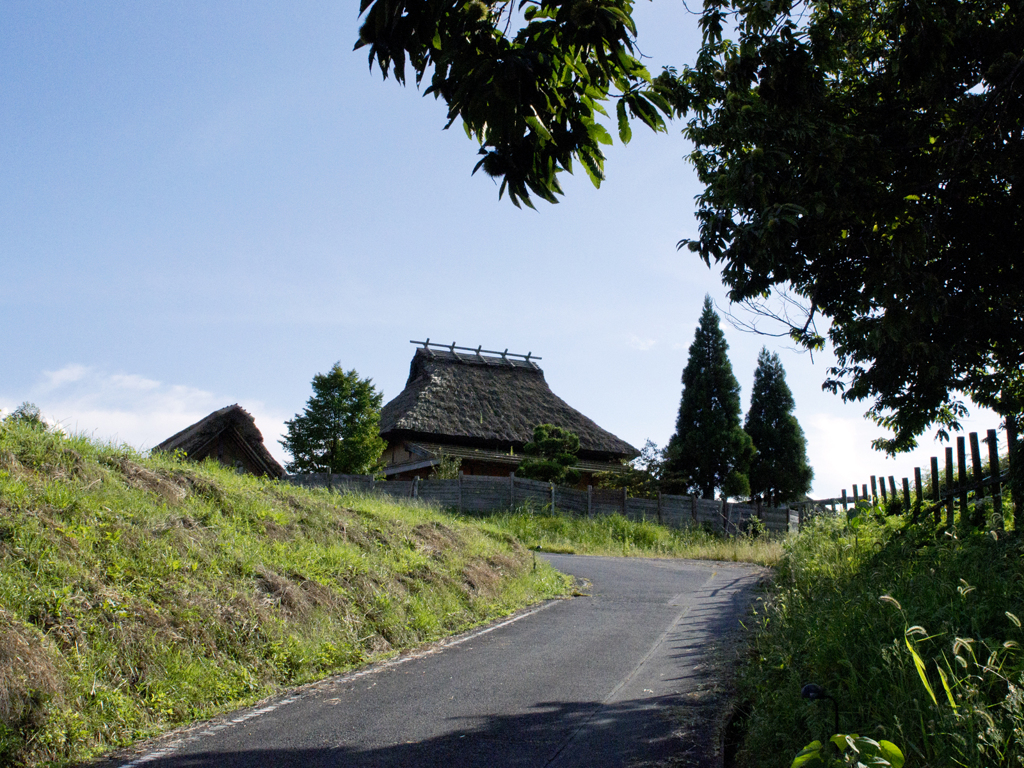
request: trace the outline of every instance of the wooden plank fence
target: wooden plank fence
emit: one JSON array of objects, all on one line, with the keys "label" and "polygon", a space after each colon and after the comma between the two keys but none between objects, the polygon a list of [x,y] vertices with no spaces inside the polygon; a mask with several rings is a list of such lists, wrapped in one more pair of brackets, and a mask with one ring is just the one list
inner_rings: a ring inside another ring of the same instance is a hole
[{"label": "wooden plank fence", "polygon": [[[849,513],[867,505],[879,504],[890,513],[911,514],[915,522],[927,516],[937,524],[952,525],[957,518],[974,526],[1004,527],[1004,515],[1010,515],[1007,490],[1010,467],[1014,466],[1017,437],[1011,425],[1007,430],[1007,460],[1000,462],[997,430],[988,430],[982,441],[975,432],[957,436],[954,460],[954,446],[946,447],[942,468],[937,457],[931,457],[929,473],[915,467],[913,480],[905,477],[898,484],[894,476],[871,476],[869,482],[843,489],[839,497],[794,503],[779,507],[731,503],[688,496],[661,494],[655,499],[629,497],[626,491],[589,487],[585,490],[516,477],[464,476],[449,480],[376,481],[369,475],[306,474],[285,476],[285,481],[300,486],[373,493],[418,500],[469,513],[526,507],[587,516],[621,514],[631,520],[648,520],[679,529],[698,525],[729,536],[745,530],[752,518],[760,519],[766,529],[775,532],[795,531],[816,515]],[[1024,529],[1024,503],[1017,503],[1016,529]],[[988,444],[984,455],[980,443]]]},{"label": "wooden plank fence", "polygon": [[[956,436],[955,459],[953,445],[945,448],[942,468],[938,457],[931,457],[927,476],[921,467],[914,468],[913,481],[905,476],[898,485],[894,476],[870,476],[870,483],[853,484],[850,494],[844,487],[840,497],[808,503],[846,512],[878,504],[890,514],[910,514],[913,521],[929,519],[937,525],[952,526],[957,521],[970,526],[1004,529],[1006,517],[1013,511],[1008,493],[1011,468],[1015,468],[1017,435],[1011,424],[1007,429],[1007,450],[1004,461],[999,456],[997,430],[989,429],[981,441],[977,432]],[[1024,528],[1024,505],[1018,499],[1014,516],[1016,529]],[[987,443],[987,450],[982,453],[981,442]]]},{"label": "wooden plank fence", "polygon": [[767,530],[781,534],[795,529],[799,518],[788,508],[729,503],[688,496],[660,494],[654,499],[630,497],[625,490],[604,489],[589,487],[585,490],[516,477],[513,472],[507,478],[484,476],[468,476],[461,474],[456,480],[418,479],[410,481],[376,481],[369,475],[307,474],[285,476],[284,481],[303,487],[385,494],[393,497],[418,500],[468,513],[520,508],[550,509],[559,513],[583,516],[621,514],[630,520],[655,522],[674,528],[701,526],[715,532],[731,535],[744,531],[752,518],[759,518]]}]

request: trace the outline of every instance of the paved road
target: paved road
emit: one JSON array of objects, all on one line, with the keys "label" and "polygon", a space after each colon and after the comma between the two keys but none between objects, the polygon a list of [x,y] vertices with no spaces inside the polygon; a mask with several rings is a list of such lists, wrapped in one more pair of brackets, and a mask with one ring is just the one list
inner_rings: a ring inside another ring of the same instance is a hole
[{"label": "paved road", "polygon": [[251,710],[237,712],[156,743],[114,765],[160,768],[231,768],[244,766],[373,767],[443,766],[447,768],[517,766],[604,767],[651,764],[685,750],[672,717],[701,682],[702,650],[710,641],[735,628],[751,598],[751,588],[763,572],[754,566],[706,562],[544,555],[556,568],[587,581],[589,596],[553,602],[448,644],[355,674],[319,683]]}]

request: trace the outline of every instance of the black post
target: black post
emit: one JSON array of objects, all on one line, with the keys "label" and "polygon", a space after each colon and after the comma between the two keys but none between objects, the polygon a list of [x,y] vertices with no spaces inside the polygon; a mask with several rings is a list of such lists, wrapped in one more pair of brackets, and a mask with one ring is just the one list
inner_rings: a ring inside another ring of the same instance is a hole
[{"label": "black post", "polygon": [[945,447],[945,453],[946,465],[945,469],[946,493],[946,524],[951,528],[954,524],[954,490],[953,492],[954,480],[953,447]]},{"label": "black post", "polygon": [[958,476],[961,523],[963,525],[968,525],[972,523],[971,517],[968,508],[967,474],[966,461],[966,439],[962,436],[957,436],[957,443]]},{"label": "black post", "polygon": [[977,432],[970,432],[969,437],[972,463],[973,483],[975,487],[974,510],[972,517],[972,525],[979,528],[985,525],[983,502],[985,495],[983,482],[983,473],[978,436]]},{"label": "black post", "polygon": [[916,501],[913,516],[915,523],[918,519],[921,511],[922,504],[923,490],[922,473],[920,467],[915,467],[915,481]]},{"label": "black post", "polygon": [[1002,500],[998,451],[998,439],[996,430],[988,429],[986,440],[988,444],[989,464],[989,471],[991,482],[990,492],[992,496],[994,513],[997,517],[1000,530],[1004,527],[1002,504]]},{"label": "black post", "polygon": [[939,526],[940,520],[940,477],[938,459],[937,457],[931,457],[931,471],[932,499],[934,503],[933,513],[934,523]]}]

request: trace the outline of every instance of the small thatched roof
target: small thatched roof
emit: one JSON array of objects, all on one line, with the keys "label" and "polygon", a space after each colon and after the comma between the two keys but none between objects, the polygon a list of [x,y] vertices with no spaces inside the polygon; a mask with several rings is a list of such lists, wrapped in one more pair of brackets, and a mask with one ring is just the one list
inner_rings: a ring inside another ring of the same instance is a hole
[{"label": "small thatched roof", "polygon": [[380,435],[390,442],[402,439],[445,444],[456,443],[485,448],[521,446],[532,440],[534,426],[543,423],[550,423],[572,431],[580,438],[580,458],[611,459],[631,459],[640,454],[634,447],[607,431],[557,397],[548,387],[542,370],[532,361],[418,348],[415,353],[405,389],[382,409]]},{"label": "small thatched roof", "polygon": [[213,446],[225,443],[229,444],[233,452],[239,453],[244,457],[247,468],[255,474],[264,474],[274,478],[282,477],[286,472],[265,447],[262,434],[256,426],[254,417],[238,405],[238,403],[215,411],[194,424],[182,430],[153,448],[154,451],[172,452],[176,450],[184,451],[189,457],[198,460],[212,455]]}]

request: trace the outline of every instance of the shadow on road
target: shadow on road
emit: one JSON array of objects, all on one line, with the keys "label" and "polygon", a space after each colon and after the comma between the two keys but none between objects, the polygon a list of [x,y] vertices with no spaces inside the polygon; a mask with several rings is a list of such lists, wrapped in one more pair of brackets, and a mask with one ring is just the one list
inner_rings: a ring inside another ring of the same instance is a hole
[{"label": "shadow on road", "polygon": [[[272,766],[335,767],[393,767],[437,766],[445,768],[497,768],[505,766],[656,766],[673,758],[672,765],[709,765],[696,747],[680,734],[680,726],[699,714],[700,702],[689,703],[672,696],[668,702],[655,699],[604,705],[594,702],[572,703],[554,702],[538,704],[530,713],[506,716],[477,717],[460,729],[456,722],[447,721],[456,730],[429,740],[361,748],[328,744],[315,748],[252,748],[230,751],[187,752],[166,755],[145,761],[146,768],[231,768]],[[615,736],[624,732],[631,733],[630,745],[624,749]]]}]

